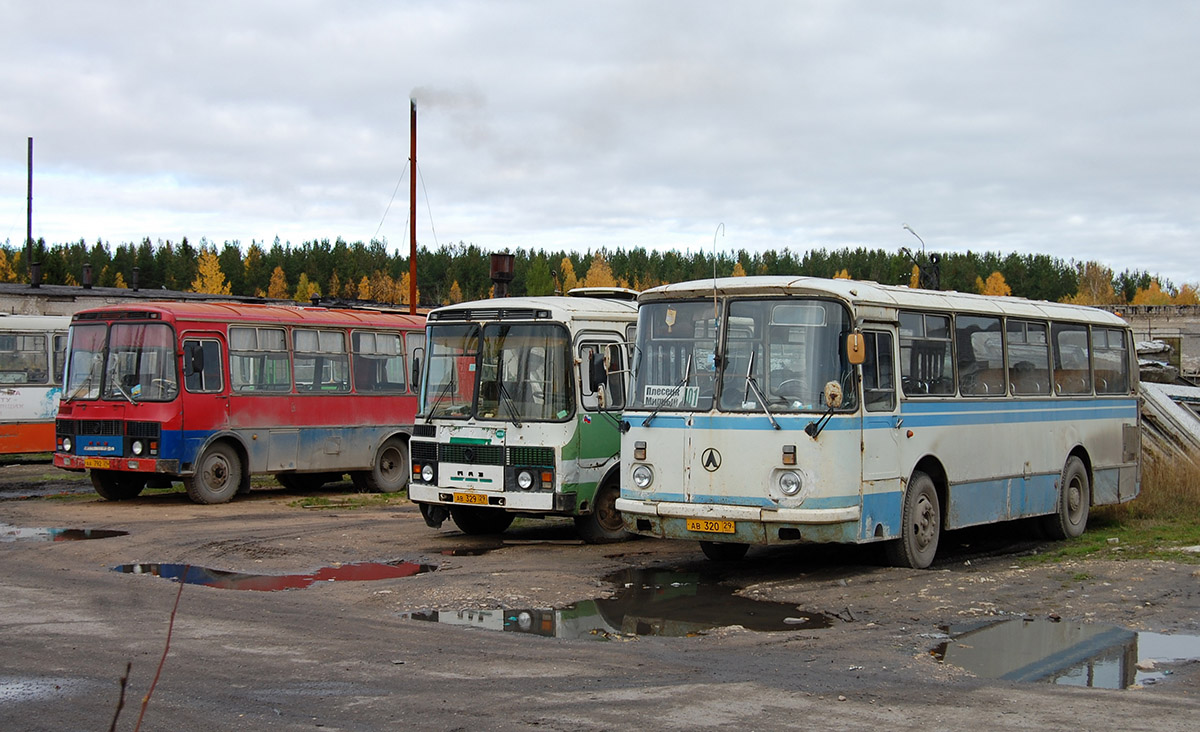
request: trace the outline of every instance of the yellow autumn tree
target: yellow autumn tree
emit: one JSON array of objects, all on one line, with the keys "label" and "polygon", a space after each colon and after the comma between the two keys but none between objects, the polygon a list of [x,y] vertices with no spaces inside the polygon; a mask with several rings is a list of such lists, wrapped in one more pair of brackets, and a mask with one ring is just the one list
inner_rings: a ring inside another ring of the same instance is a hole
[{"label": "yellow autumn tree", "polygon": [[[397,297],[395,301],[402,304],[410,305],[411,273],[406,271],[396,283],[397,291]],[[420,301],[420,290],[417,286],[415,299],[418,304]]]},{"label": "yellow autumn tree", "polygon": [[17,282],[17,276],[14,268],[9,259],[7,252],[0,248],[0,282]]},{"label": "yellow autumn tree", "polygon": [[1091,306],[1116,304],[1122,301],[1116,294],[1112,283],[1113,279],[1112,270],[1096,262],[1089,262],[1077,265],[1077,291],[1075,295],[1066,297],[1062,301],[1066,303]]},{"label": "yellow autumn tree", "polygon": [[115,275],[113,285],[114,288],[119,289],[128,289],[128,285],[126,283],[122,273],[118,271]]},{"label": "yellow autumn tree", "polygon": [[315,296],[319,297],[321,293],[318,285],[309,281],[306,273],[301,273],[298,281],[296,290],[293,296],[294,300],[301,303],[310,301]]},{"label": "yellow autumn tree", "polygon": [[275,299],[289,299],[289,290],[285,274],[281,266],[276,266],[271,275],[270,281],[268,286],[267,297]]},{"label": "yellow autumn tree", "polygon": [[1146,289],[1138,288],[1131,302],[1134,305],[1164,305],[1171,304],[1172,300],[1171,296],[1167,293],[1162,291],[1161,286],[1158,281],[1154,278]]},{"label": "yellow autumn tree", "polygon": [[834,274],[833,279],[845,279],[847,280],[852,279],[848,271],[848,268],[845,268],[840,271]]},{"label": "yellow autumn tree", "polygon": [[587,272],[581,284],[584,287],[615,287],[617,283],[610,265],[601,253],[597,252],[594,256]]},{"label": "yellow autumn tree", "polygon": [[327,291],[331,297],[337,297],[341,289],[341,283],[336,271],[331,276],[328,286]]},{"label": "yellow autumn tree", "polygon": [[576,287],[578,287],[578,279],[574,269],[573,263],[569,257],[564,257],[560,264],[560,271],[561,275],[560,279],[561,293],[565,294]]},{"label": "yellow autumn tree", "polygon": [[444,304],[456,304],[461,302],[464,300],[464,296],[460,286],[457,280],[454,280],[449,291],[447,298]]},{"label": "yellow autumn tree", "polygon": [[224,295],[231,295],[231,286],[226,280],[224,274],[220,268],[220,263],[215,251],[203,247],[198,258],[198,269],[196,277],[191,283],[190,292]]},{"label": "yellow autumn tree", "polygon": [[914,264],[912,268],[909,283],[909,288],[916,289],[920,287],[920,269],[918,265]]},{"label": "yellow autumn tree", "polygon": [[367,275],[363,275],[357,286],[356,298],[360,300],[371,300],[371,290],[370,281]]},{"label": "yellow autumn tree", "polygon": [[1200,305],[1200,296],[1195,285],[1187,284],[1182,284],[1173,300],[1173,304],[1178,305]]},{"label": "yellow autumn tree", "polygon": [[1006,281],[1001,272],[996,271],[991,274],[985,282],[981,277],[977,277],[976,284],[976,289],[980,294],[992,296],[1011,296],[1011,287],[1007,285]]},{"label": "yellow autumn tree", "polygon": [[748,276],[746,272],[740,261],[734,263],[735,264],[732,271],[731,276],[736,277],[743,277]]}]

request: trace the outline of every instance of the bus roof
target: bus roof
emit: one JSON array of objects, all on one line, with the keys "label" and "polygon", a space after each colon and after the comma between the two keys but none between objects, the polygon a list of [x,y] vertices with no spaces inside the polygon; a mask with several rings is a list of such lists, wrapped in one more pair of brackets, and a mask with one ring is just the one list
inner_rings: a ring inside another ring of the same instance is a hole
[{"label": "bus roof", "polygon": [[551,319],[563,321],[579,318],[626,321],[632,322],[636,319],[637,302],[626,299],[613,299],[591,296],[540,296],[536,297],[520,297],[494,298],[460,303],[435,309],[429,313],[429,322],[446,321],[517,319]]},{"label": "bus roof", "polygon": [[781,276],[751,276],[696,280],[661,286],[642,292],[638,300],[640,304],[671,299],[712,299],[714,292],[723,297],[739,297],[783,295],[820,295],[836,297],[856,306],[925,310],[940,310],[1087,322],[1125,327],[1127,322],[1115,314],[1098,308],[1005,296],[988,296],[970,293],[925,290],[858,280]]},{"label": "bus roof", "polygon": [[71,321],[70,316],[42,315],[29,315],[0,313],[0,330],[41,331],[65,330]]},{"label": "bus roof", "polygon": [[424,328],[425,316],[414,316],[406,313],[361,309],[339,309],[310,306],[223,302],[161,301],[131,304],[111,305],[79,311],[74,315],[74,321],[101,320],[116,316],[131,317],[152,313],[167,321],[215,321],[231,323],[250,322],[314,326],[333,325],[381,328]]}]

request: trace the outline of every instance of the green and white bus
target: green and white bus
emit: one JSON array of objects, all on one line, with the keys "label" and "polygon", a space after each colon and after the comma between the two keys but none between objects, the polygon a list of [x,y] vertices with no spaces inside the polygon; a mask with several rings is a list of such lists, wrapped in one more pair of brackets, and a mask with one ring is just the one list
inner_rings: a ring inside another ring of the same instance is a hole
[{"label": "green and white bus", "polygon": [[500,298],[462,303],[430,311],[427,321],[427,355],[422,371],[418,414],[410,443],[411,461],[410,500],[418,504],[427,524],[437,529],[449,517],[466,534],[502,533],[517,516],[571,516],[584,540],[595,543],[628,538],[614,504],[620,493],[618,418],[626,400],[628,345],[636,324],[635,291],[616,288],[577,288],[566,296]]},{"label": "green and white bus", "polygon": [[622,437],[623,493],[617,504],[630,531],[653,536],[696,540],[713,559],[739,558],[749,545],[881,542],[895,564],[920,568],[933,562],[942,530],[1037,516],[1051,537],[1079,536],[1085,529],[1090,506],[1123,502],[1138,496],[1140,439],[1136,355],[1129,325],[1109,312],[1073,305],[806,277],[742,277],[669,284],[640,294],[633,385],[623,416],[629,427]]}]

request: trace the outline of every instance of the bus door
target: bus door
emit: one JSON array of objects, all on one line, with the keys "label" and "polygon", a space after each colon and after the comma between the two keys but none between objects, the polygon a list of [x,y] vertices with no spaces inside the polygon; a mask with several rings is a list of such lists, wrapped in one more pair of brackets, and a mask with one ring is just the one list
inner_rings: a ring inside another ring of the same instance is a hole
[{"label": "bus door", "polygon": [[[196,440],[202,443],[212,431],[227,429],[230,425],[229,391],[224,368],[227,343],[220,332],[189,331],[183,334],[181,351],[183,383],[185,396],[181,399],[179,413],[182,429],[186,435],[196,435]],[[187,454],[196,454],[190,449]],[[198,450],[200,445],[192,446]]]},{"label": "bus door", "polygon": [[620,435],[617,429],[617,421],[625,405],[628,370],[626,364],[624,345],[619,334],[588,332],[577,340],[577,355],[579,378],[580,409],[573,446],[582,471],[605,467],[620,451]]},{"label": "bus door", "polygon": [[863,328],[865,344],[865,359],[861,366],[863,415],[862,426],[862,477],[861,488],[862,510],[860,539],[869,539],[874,535],[875,527],[882,523],[885,537],[898,535],[902,486],[901,453],[905,430],[899,409],[894,327],[868,325]]}]

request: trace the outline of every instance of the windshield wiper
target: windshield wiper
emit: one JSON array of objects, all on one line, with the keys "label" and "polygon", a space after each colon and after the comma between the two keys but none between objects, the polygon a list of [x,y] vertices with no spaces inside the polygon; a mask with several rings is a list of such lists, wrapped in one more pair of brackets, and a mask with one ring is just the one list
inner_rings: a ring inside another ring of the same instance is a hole
[{"label": "windshield wiper", "polygon": [[682,378],[664,398],[660,402],[646,419],[642,423],[642,427],[648,427],[652,421],[657,415],[679,392],[690,379],[693,360],[690,356],[685,366],[685,371]]},{"label": "windshield wiper", "polygon": [[756,398],[762,410],[768,418],[771,424],[775,430],[781,430],[781,427],[768,409],[766,397],[752,374],[755,353],[752,349],[750,356],[746,376],[747,392],[744,396],[743,401],[745,401],[749,391],[753,390]]},{"label": "windshield wiper", "polygon": [[515,402],[505,386],[503,381],[497,381],[498,392],[509,412],[513,423],[518,428],[522,427],[518,412],[516,408]]},{"label": "windshield wiper", "polygon": [[449,392],[450,388],[454,383],[454,379],[448,379],[445,385],[441,390],[438,395],[430,406],[429,412],[426,416],[425,424],[429,424],[431,421],[437,408],[445,397]]}]

